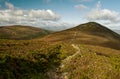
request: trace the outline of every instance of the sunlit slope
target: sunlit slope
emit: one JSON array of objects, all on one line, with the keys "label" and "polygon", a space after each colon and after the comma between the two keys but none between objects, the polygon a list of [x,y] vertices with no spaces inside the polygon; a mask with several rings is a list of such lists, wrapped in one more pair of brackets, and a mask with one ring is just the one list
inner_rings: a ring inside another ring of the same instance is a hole
[{"label": "sunlit slope", "polygon": [[64,78],[73,79],[92,79],[96,78],[101,79],[119,79],[120,77],[120,51],[114,49],[103,47],[92,45],[77,44],[65,43],[48,43],[40,41],[32,40],[27,40],[23,41],[19,40],[0,40],[0,78],[3,79],[29,79],[27,78],[34,79],[56,79],[61,78],[66,79]]},{"label": "sunlit slope", "polygon": [[84,44],[95,45],[107,47],[116,49],[120,49],[120,35],[105,27],[97,23],[93,22],[88,22],[90,23],[83,24],[73,28],[66,30],[55,33],[49,35],[42,39],[45,40],[46,38],[46,41],[53,42],[63,41],[64,42],[68,42],[80,44]]}]

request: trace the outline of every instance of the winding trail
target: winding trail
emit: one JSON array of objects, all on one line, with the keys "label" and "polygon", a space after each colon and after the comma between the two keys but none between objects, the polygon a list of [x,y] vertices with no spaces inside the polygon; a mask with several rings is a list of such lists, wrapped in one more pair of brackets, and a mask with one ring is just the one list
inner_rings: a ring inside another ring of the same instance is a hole
[{"label": "winding trail", "polygon": [[69,62],[71,60],[73,60],[71,59],[78,55],[81,55],[82,57],[81,51],[78,45],[72,44],[71,45],[75,50],[76,48],[76,52],[75,53],[71,55],[66,57],[66,58],[62,60],[61,65],[57,68],[55,68],[55,69],[48,72],[47,74],[50,79],[68,79],[68,77],[69,73],[64,71],[62,72],[59,73],[61,74],[57,74],[57,71],[61,71],[63,68],[64,70],[64,68],[68,61]]},{"label": "winding trail", "polygon": [[71,44],[72,47],[77,50],[76,53],[72,54],[74,55],[69,56],[62,61],[69,61],[70,60],[77,55],[82,55],[81,52],[80,48],[76,45],[75,44]]},{"label": "winding trail", "polygon": [[76,45],[74,44],[72,44],[73,48],[74,48],[78,51],[76,53],[72,55],[73,57],[79,54],[82,55],[81,52],[80,48]]},{"label": "winding trail", "polygon": [[[80,48],[76,45],[75,44],[71,44],[72,47],[77,50],[75,54],[74,52],[74,54],[67,57],[61,62],[63,62],[60,67],[61,69],[65,67],[64,62],[68,62],[69,61],[77,55],[82,55],[81,52]],[[63,73],[62,74],[62,75],[60,79],[68,79],[67,74],[69,73],[65,72]]]}]

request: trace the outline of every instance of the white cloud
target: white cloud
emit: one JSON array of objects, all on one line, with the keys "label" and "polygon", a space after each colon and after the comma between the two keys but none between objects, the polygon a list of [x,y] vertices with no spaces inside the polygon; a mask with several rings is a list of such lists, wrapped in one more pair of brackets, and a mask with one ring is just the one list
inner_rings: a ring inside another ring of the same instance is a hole
[{"label": "white cloud", "polygon": [[3,23],[4,23],[5,20],[6,24],[8,22],[12,23],[13,21],[13,24],[17,22],[15,21],[23,22],[24,21],[28,21],[29,22],[30,21],[37,20],[41,21],[39,20],[45,20],[48,21],[46,20],[55,21],[61,20],[59,19],[61,18],[60,15],[57,14],[51,10],[47,9],[49,10],[43,10],[45,9],[41,10],[40,9],[36,10],[32,9],[34,10],[29,10],[17,9],[16,6],[15,8],[13,4],[7,2],[5,3],[7,8],[7,9],[0,10],[0,22]]},{"label": "white cloud", "polygon": [[80,10],[83,9],[88,9],[88,7],[82,4],[79,4],[74,6],[75,8]]},{"label": "white cloud", "polygon": [[6,7],[9,9],[15,9],[14,5],[8,2],[5,2]]},{"label": "white cloud", "polygon": [[15,24],[20,25],[27,25],[39,27],[49,29],[51,28],[51,30],[62,30],[72,26],[74,24],[71,24],[63,22],[60,21],[61,17],[60,15],[56,13],[49,9],[47,10],[42,9],[44,10],[37,9],[39,10],[33,10],[35,9],[29,10],[19,9],[14,6],[13,4],[6,2],[5,4],[7,8],[8,9],[0,9],[0,26],[11,25],[17,25]]},{"label": "white cloud", "polygon": [[30,10],[29,12],[28,10],[28,15],[30,18],[34,18],[44,20],[51,20],[56,21],[60,19],[60,16],[52,11],[53,10]]},{"label": "white cloud", "polygon": [[18,16],[23,16],[24,15],[24,11],[22,10],[14,10],[13,15]]},{"label": "white cloud", "polygon": [[86,15],[86,19],[90,21],[107,21],[112,23],[116,23],[120,22],[120,16],[118,12],[109,10],[110,9],[101,9],[101,3],[100,0],[97,4],[95,9],[93,9]]},{"label": "white cloud", "polygon": [[50,30],[58,31],[67,29],[76,25],[71,23],[62,22],[58,21],[60,22],[52,21],[43,21],[35,23],[38,24],[36,26],[42,25],[39,27],[44,28]]}]

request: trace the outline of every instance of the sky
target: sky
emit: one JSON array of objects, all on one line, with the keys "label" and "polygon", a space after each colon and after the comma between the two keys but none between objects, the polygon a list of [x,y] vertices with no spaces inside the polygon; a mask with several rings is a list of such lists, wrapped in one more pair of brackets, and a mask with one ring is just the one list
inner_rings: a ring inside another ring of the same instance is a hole
[{"label": "sky", "polygon": [[51,29],[51,28],[54,30],[60,30],[76,26],[83,23],[90,22],[97,22],[111,29],[120,30],[120,5],[119,7],[120,0],[0,0],[0,26],[15,25],[27,25],[34,26],[42,28]]}]

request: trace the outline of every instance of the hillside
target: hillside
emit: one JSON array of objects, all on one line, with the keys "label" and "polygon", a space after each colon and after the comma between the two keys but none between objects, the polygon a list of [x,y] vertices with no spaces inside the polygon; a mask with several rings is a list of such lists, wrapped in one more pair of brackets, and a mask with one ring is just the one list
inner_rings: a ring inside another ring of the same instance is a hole
[{"label": "hillside", "polygon": [[40,41],[32,40],[28,41],[28,40],[23,41],[19,40],[0,40],[0,79],[60,79],[58,78],[63,79],[96,79],[94,78],[103,79],[119,79],[120,77],[120,51],[108,48],[98,46],[90,45],[77,44],[63,43],[48,43]]},{"label": "hillside", "polygon": [[79,31],[89,34],[103,37],[114,39],[118,39],[119,40],[120,39],[120,35],[119,35],[111,30],[102,25],[99,24],[95,22],[90,22],[88,23],[79,25],[74,28],[72,28],[69,30],[75,31]]},{"label": "hillside", "polygon": [[31,39],[39,37],[42,37],[52,32],[46,30],[34,27],[28,26],[15,25],[13,26],[1,26],[0,29],[0,39]]},{"label": "hillside", "polygon": [[120,50],[120,35],[105,27],[97,23],[93,22],[89,22],[89,23],[79,25],[73,28],[58,32],[54,33],[49,35],[44,38],[43,37],[43,41],[44,39],[48,39],[45,41],[53,42],[64,41],[73,43],[82,44],[96,45],[101,46],[107,47],[111,48],[118,49]]},{"label": "hillside", "polygon": [[120,79],[120,42],[119,35],[112,31],[99,24],[92,22],[89,23],[80,25],[76,27],[66,30],[50,34],[42,38],[40,38],[29,40],[18,40],[4,39],[0,39],[0,79]]}]

